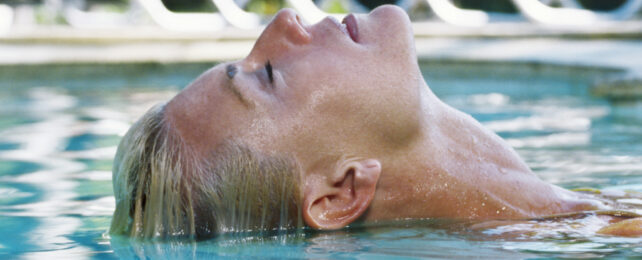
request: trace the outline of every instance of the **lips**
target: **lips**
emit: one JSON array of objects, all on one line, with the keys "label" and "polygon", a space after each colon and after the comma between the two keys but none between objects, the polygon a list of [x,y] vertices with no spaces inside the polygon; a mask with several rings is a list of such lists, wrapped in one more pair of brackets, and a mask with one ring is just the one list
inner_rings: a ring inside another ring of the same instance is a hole
[{"label": "lips", "polygon": [[358,25],[357,20],[354,14],[350,14],[344,18],[342,22],[345,25],[349,35],[352,40],[356,42],[359,42],[359,38]]}]

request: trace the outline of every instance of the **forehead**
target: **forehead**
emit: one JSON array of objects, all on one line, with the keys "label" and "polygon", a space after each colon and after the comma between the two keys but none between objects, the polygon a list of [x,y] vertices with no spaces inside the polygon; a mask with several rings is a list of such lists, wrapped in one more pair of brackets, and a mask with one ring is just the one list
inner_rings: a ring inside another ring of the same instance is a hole
[{"label": "forehead", "polygon": [[226,79],[223,65],[219,64],[201,75],[166,104],[165,120],[173,130],[175,130],[186,144],[198,150],[203,150],[223,140],[226,134],[224,131],[225,127],[220,127],[231,124],[225,118],[220,116],[233,109],[228,107],[233,104],[226,99],[222,90]]}]

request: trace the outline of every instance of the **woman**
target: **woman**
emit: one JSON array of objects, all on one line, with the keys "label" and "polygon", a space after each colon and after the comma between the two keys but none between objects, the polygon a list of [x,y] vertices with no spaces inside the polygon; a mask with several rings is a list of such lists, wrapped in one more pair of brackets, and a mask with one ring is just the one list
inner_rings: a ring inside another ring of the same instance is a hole
[{"label": "woman", "polygon": [[367,222],[405,218],[439,218],[480,220],[501,219],[522,219],[578,211],[601,209],[607,207],[600,202],[541,181],[500,137],[484,128],[471,117],[444,104],[432,93],[422,77],[417,62],[409,18],[400,8],[384,5],[363,16],[348,15],[341,24],[330,17],[314,25],[305,25],[292,10],[286,9],[278,13],[259,38],[248,57],[240,61],[221,64],[206,72],[166,104],[154,108],[132,127],[121,143],[114,164],[114,187],[117,203],[111,229],[112,233],[143,237],[189,236],[202,238],[223,232],[246,230],[269,230],[307,225],[316,229],[338,229],[358,220]]}]

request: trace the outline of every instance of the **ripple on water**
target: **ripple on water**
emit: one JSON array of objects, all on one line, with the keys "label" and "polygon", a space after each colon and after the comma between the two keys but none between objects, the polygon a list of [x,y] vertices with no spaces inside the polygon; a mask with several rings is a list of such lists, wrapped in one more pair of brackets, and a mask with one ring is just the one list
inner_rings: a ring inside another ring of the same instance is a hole
[{"label": "ripple on water", "polygon": [[88,249],[95,254],[98,253],[110,253],[112,250],[109,244],[109,239],[106,233],[108,229],[104,228],[109,226],[111,221],[111,215],[107,216],[84,216],[81,220],[81,225],[77,228],[73,234],[66,235],[67,237],[78,245]]},{"label": "ripple on water", "polygon": [[503,246],[504,249],[514,251],[519,251],[535,253],[541,253],[554,254],[560,257],[602,257],[616,251],[616,249],[610,248],[605,244],[601,243],[587,242],[570,242],[570,243],[561,241],[555,242],[506,242]]},{"label": "ripple on water", "polygon": [[12,217],[0,215],[0,230],[2,230],[2,235],[0,235],[0,245],[4,245],[0,249],[0,257],[1,259],[3,254],[16,255],[21,253],[34,251],[39,249],[33,244],[33,237],[31,237],[32,232],[37,229],[40,223],[37,218],[25,217]]},{"label": "ripple on water", "polygon": [[623,185],[611,186],[603,188],[603,190],[610,191],[632,191],[640,193],[642,193],[642,184],[640,183],[637,183],[633,184],[627,184]]},{"label": "ripple on water", "polygon": [[558,257],[565,258],[591,258],[614,257],[623,257],[625,258],[638,255],[642,252],[639,246],[642,242],[642,238],[628,238],[614,237],[594,236],[583,239],[561,239],[554,241],[514,241],[504,242],[502,248],[507,250],[520,252],[535,253],[540,256]]},{"label": "ripple on water", "polygon": [[[38,122],[38,120],[23,115],[22,117],[16,117],[15,114],[4,113],[0,113],[0,131],[6,130],[11,128],[17,125],[21,125]],[[1,111],[3,107],[0,107]]]},{"label": "ripple on water", "polygon": [[309,232],[302,236],[295,236],[291,238],[273,237],[265,237],[248,241],[242,238],[229,240],[219,239],[208,240],[195,243],[178,242],[139,242],[120,237],[112,237],[111,242],[116,254],[123,258],[215,258],[220,257],[243,258],[265,258],[286,259],[290,258],[335,259],[393,259],[397,258],[406,259],[447,259],[521,259],[536,256],[531,254],[517,251],[508,251],[502,248],[495,242],[483,242],[471,241],[459,236],[450,234],[442,230],[426,228],[369,228],[365,230],[354,231],[346,230],[319,232]]},{"label": "ripple on water", "polygon": [[67,146],[63,151],[81,151],[110,146],[117,145],[120,137],[113,135],[100,135],[85,133],[87,134],[82,134],[73,136],[69,138]]},{"label": "ripple on water", "polygon": [[77,196],[77,198],[86,197],[104,197],[108,196],[113,197],[113,191],[112,184],[111,180],[104,180],[100,181],[94,180],[78,180],[77,183],[78,184],[73,190]]},{"label": "ripple on water", "polygon": [[11,142],[0,142],[0,151],[2,151],[15,150],[19,148],[19,144]]},{"label": "ripple on water", "polygon": [[23,161],[7,160],[0,160],[0,177],[9,176],[15,176],[23,174],[37,171],[42,169],[41,165],[35,163]]},{"label": "ripple on water", "polygon": [[39,200],[40,198],[38,190],[34,187],[28,184],[20,183],[2,183],[0,186],[0,205],[4,206],[11,205],[15,205],[35,202]]},{"label": "ripple on water", "polygon": [[592,258],[610,256],[628,256],[636,254],[632,249],[642,242],[642,238],[615,237],[596,235],[597,231],[609,223],[594,214],[578,219],[560,219],[552,221],[530,221],[496,227],[482,232],[487,235],[504,240],[501,245],[502,249],[519,252],[534,253],[540,256],[582,258],[588,257]]}]

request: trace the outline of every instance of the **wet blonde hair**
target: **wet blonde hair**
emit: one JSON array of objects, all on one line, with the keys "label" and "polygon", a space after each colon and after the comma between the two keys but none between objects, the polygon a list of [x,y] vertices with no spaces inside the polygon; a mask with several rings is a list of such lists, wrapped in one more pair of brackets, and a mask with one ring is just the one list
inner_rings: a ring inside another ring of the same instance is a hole
[{"label": "wet blonde hair", "polygon": [[197,158],[164,118],[164,105],[156,105],[133,125],[121,141],[113,165],[113,184],[116,206],[109,233],[141,238],[187,237],[200,239],[231,232],[267,232],[301,227],[299,176],[292,160],[263,155],[233,141],[212,149],[212,154],[203,158]]}]

